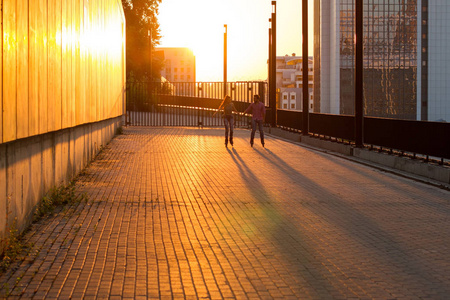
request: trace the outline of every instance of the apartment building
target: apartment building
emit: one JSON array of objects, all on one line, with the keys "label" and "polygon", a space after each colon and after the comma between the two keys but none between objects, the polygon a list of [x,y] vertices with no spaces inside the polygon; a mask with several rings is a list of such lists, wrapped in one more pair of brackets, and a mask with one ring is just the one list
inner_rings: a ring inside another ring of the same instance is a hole
[{"label": "apartment building", "polygon": [[[302,110],[303,106],[302,104],[303,94],[303,58],[294,54],[290,55],[280,56],[276,56],[276,85],[279,97],[279,108],[291,110]],[[313,58],[309,57],[308,61],[309,75],[308,81],[309,97],[309,104],[310,110],[312,113],[314,99],[313,98]]]},{"label": "apartment building", "polygon": [[164,66],[161,72],[161,76],[165,78],[168,81],[174,83],[181,82],[192,83],[196,81],[195,72],[195,57],[192,50],[188,48],[166,47],[157,47],[155,50],[163,53]]}]

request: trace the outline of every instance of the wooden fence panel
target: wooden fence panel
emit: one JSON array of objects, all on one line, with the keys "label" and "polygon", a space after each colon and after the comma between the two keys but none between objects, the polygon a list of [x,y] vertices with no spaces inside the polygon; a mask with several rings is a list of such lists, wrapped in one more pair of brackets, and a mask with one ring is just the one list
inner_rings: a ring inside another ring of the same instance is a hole
[{"label": "wooden fence panel", "polygon": [[39,134],[39,61],[39,56],[38,49],[40,41],[39,33],[37,29],[38,27],[38,1],[29,1],[29,28],[30,26],[29,35],[29,69],[28,73],[29,77],[28,84],[29,82],[28,91],[28,98],[29,134],[30,136]]},{"label": "wooden fence panel", "polygon": [[16,72],[17,66],[16,52],[17,48],[16,15],[16,0],[4,0],[3,3],[3,74],[9,74],[3,78],[3,142],[11,141],[17,138],[17,109],[16,88],[17,76]]},{"label": "wooden fence panel", "polygon": [[48,19],[47,0],[38,0],[37,15],[37,28],[35,29],[38,33],[37,47],[38,71],[38,88],[39,110],[39,134],[47,133],[49,128],[48,119],[49,119],[48,112],[48,46],[47,42],[48,38]]},{"label": "wooden fence panel", "polygon": [[17,22],[16,26],[17,30],[17,80],[16,84],[17,98],[17,138],[23,138],[29,136],[29,117],[28,112],[29,102],[28,89],[29,91],[28,80],[29,59],[28,52],[28,0],[17,0],[17,11],[16,18]]}]

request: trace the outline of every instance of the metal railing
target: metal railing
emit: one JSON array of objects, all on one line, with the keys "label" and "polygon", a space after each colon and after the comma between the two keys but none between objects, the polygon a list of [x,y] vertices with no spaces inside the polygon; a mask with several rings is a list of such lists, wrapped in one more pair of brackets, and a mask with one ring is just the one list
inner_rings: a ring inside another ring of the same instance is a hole
[{"label": "metal railing", "polygon": [[[364,117],[364,144],[368,147],[386,151],[414,157],[421,154],[427,162],[431,156],[438,159],[442,165],[445,159],[450,159],[450,123],[422,121],[401,120],[384,118]],[[328,139],[333,139],[345,143],[353,144],[355,141],[355,117],[346,115],[337,115],[314,113],[309,113],[309,133],[318,136]],[[302,132],[302,112],[295,111],[277,110],[277,125],[285,129]]]},{"label": "metal railing", "polygon": [[[194,83],[182,82],[175,83],[161,82],[132,81],[127,83],[127,124],[138,126],[223,126],[223,121],[220,113],[215,113],[220,105],[224,97],[224,84],[221,82],[198,82]],[[267,103],[267,84],[264,82],[229,82],[227,85],[227,90],[234,103],[237,110],[241,112],[245,110],[252,101],[254,95],[257,94]],[[243,127],[249,126],[250,120],[248,116],[243,116],[239,114],[235,114],[235,125]]]},{"label": "metal railing", "polygon": [[[223,83],[219,82],[175,83],[159,83],[133,82],[127,85],[127,123],[131,125],[152,126],[222,126],[223,122],[220,114],[214,114],[223,99]],[[416,121],[369,117],[364,117],[364,145],[367,147],[413,157],[423,156],[426,161],[435,158],[441,164],[450,159],[450,123]],[[337,115],[314,113],[309,113],[309,135],[351,144],[355,144],[355,117],[347,115]],[[238,111],[244,111],[252,100],[254,94],[260,94],[267,107],[267,82],[228,82],[227,88]],[[277,121],[276,126],[287,130],[303,132],[303,112],[277,109],[276,117]],[[250,118],[246,116],[236,115],[235,120],[236,126],[249,126]],[[271,124],[269,109],[267,108],[266,123]]]},{"label": "metal railing", "polygon": [[[153,95],[178,96],[211,99],[224,99],[224,82],[159,82],[137,81],[129,81],[127,84],[127,99],[129,95],[132,103],[136,96],[139,101],[141,101],[150,95],[150,89]],[[260,97],[262,102],[268,105],[267,83],[263,81],[238,81],[236,82],[226,82],[227,93],[233,101],[248,102],[252,102],[253,96],[257,93]]]}]

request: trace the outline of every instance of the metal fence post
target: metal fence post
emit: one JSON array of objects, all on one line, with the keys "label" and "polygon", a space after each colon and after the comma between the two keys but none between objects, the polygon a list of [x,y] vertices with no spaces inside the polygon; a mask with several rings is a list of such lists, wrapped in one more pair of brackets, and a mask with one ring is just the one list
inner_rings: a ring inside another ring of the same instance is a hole
[{"label": "metal fence post", "polygon": [[363,28],[363,0],[356,0],[355,5],[355,25],[356,41],[355,74],[355,141],[356,147],[363,147],[364,132],[363,131],[364,126],[363,95]]},{"label": "metal fence post", "polygon": [[271,73],[269,77],[269,106],[271,110],[271,126],[276,127],[277,122],[276,117],[277,113],[276,100],[276,1],[272,1],[272,5],[271,26],[272,24],[271,33],[272,33],[271,38],[271,60],[270,58],[271,66],[270,71]]},{"label": "metal fence post", "polygon": [[224,98],[226,94],[227,96],[227,26],[225,23],[224,28],[224,56],[223,79],[224,83],[223,92],[223,96]]},{"label": "metal fence post", "polygon": [[308,135],[309,131],[309,85],[308,70],[309,66],[308,47],[308,0],[302,0],[302,22],[303,44],[303,55],[302,53],[303,59],[303,73],[302,71],[303,77],[303,114],[302,135]]}]

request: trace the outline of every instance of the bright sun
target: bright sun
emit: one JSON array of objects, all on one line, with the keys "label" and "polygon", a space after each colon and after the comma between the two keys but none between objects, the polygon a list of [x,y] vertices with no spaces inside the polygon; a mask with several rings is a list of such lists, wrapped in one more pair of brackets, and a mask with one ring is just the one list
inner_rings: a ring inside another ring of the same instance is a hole
[{"label": "bright sun", "polygon": [[[267,24],[259,30],[255,30],[253,17],[250,11],[260,10],[265,7],[267,11],[258,13],[268,24],[267,17],[270,13],[270,2],[265,0],[269,5],[262,5],[262,1],[258,0],[258,5],[252,6],[253,1],[231,0],[224,1],[214,0],[172,1],[168,0],[162,2],[160,6],[159,22],[162,28],[162,47],[188,47],[193,50],[196,59],[197,81],[223,81],[223,75],[224,23],[228,26],[227,34],[228,74],[228,81],[243,80],[247,78],[262,79],[267,78],[267,69],[266,65],[267,55]],[[257,67],[248,67],[249,62],[256,63]]]},{"label": "bright sun", "polygon": [[[188,47],[193,50],[196,60],[196,77],[198,81],[223,81],[224,24],[227,24],[227,35],[228,81],[251,80],[265,80],[267,76],[268,40],[269,19],[272,11],[271,0],[163,0],[160,5],[158,18],[162,36],[161,47]],[[279,0],[277,6],[277,55],[296,53],[301,54],[301,12],[300,7],[301,1],[295,0]]]}]

